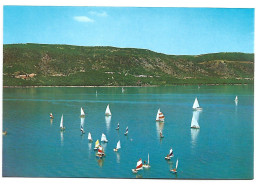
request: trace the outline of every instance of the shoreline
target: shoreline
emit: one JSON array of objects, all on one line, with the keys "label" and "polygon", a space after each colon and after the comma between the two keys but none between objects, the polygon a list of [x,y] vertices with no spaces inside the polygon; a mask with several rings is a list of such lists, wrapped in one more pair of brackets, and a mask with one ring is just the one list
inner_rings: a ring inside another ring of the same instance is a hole
[{"label": "shoreline", "polygon": [[[190,86],[194,85],[195,87],[195,85],[202,86],[211,86],[228,85],[251,85],[251,83],[250,84],[246,83],[243,84],[239,83],[235,83],[233,84],[177,84],[161,86],[159,85],[140,86],[3,86],[3,88],[33,88],[50,87],[88,87],[92,88],[101,87],[163,87],[180,86]],[[253,83],[252,83],[253,86],[255,84]]]}]

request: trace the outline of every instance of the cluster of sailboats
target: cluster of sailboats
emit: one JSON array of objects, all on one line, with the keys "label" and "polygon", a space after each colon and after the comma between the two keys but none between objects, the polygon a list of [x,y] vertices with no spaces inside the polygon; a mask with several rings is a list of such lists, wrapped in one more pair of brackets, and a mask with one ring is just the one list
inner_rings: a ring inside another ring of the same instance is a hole
[{"label": "cluster of sailboats", "polygon": [[[199,122],[198,124],[200,110],[201,111],[202,111],[202,107],[200,107],[197,97],[195,99],[192,107],[193,111],[193,116],[191,122],[191,129],[200,129]],[[145,160],[143,164],[142,159],[138,159],[136,166],[132,171],[134,173],[138,173],[138,171],[144,169],[142,168],[148,169],[151,167],[149,163],[149,152],[148,155],[148,159],[146,164]],[[94,150],[97,151],[96,156],[98,158],[102,158],[106,155],[104,149],[99,142],[99,140],[96,140]],[[164,114],[161,112],[160,107],[157,112],[156,118],[156,122],[164,122],[165,118]],[[172,148],[171,148],[169,152],[165,158],[165,160],[171,160],[174,156]],[[112,116],[112,114],[109,107],[109,104],[108,104],[105,111],[105,116],[108,117]],[[108,139],[104,133],[102,133],[101,136],[101,142],[108,143]],[[60,124],[60,130],[63,131],[65,130],[65,126],[63,124],[63,115],[62,113]],[[116,152],[121,148],[121,144],[119,139],[116,146],[116,147],[112,150]],[[178,160],[177,158],[175,168],[171,169],[170,168],[170,172],[175,173],[177,173],[178,164]],[[90,131],[88,134],[88,138],[89,142],[93,142],[93,140]],[[81,108],[81,112],[80,117],[83,118],[85,117],[85,113],[82,107]],[[82,134],[85,134],[84,130],[83,125],[81,122],[81,127],[80,129]],[[129,134],[128,133],[128,125],[124,134],[125,135]],[[236,96],[234,101],[235,101],[236,105],[238,101],[238,97]],[[50,118],[54,120],[54,117],[52,113],[50,113]],[[162,130],[160,130],[160,138],[163,138]],[[119,124],[118,122],[116,129],[117,130],[119,130]]]}]

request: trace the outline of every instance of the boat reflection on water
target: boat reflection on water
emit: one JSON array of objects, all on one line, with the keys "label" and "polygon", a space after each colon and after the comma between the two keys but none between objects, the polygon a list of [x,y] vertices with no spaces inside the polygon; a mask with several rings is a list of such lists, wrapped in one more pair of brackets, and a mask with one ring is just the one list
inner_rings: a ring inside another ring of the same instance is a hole
[{"label": "boat reflection on water", "polygon": [[136,178],[142,178],[144,177],[140,174],[138,174],[137,173]]},{"label": "boat reflection on water", "polygon": [[110,129],[111,117],[112,116],[105,116],[105,120],[107,129],[108,131]]},{"label": "boat reflection on water", "polygon": [[160,133],[163,132],[164,126],[164,122],[156,122],[156,125],[157,137],[161,139],[159,140],[162,141],[162,138],[160,137]]},{"label": "boat reflection on water", "polygon": [[92,149],[92,142],[89,142],[88,145],[89,151],[93,150]]},{"label": "boat reflection on water", "polygon": [[62,147],[63,145],[64,137],[63,136],[63,132],[65,131],[60,131],[61,144]]},{"label": "boat reflection on water", "polygon": [[99,167],[103,167],[104,163],[104,158],[99,158],[101,159],[97,159],[97,162]]},{"label": "boat reflection on water", "polygon": [[53,119],[50,119],[50,123],[52,126],[53,120]]},{"label": "boat reflection on water", "polygon": [[84,128],[84,126],[85,118],[83,117],[81,117],[81,120],[80,127]]},{"label": "boat reflection on water", "polygon": [[195,147],[197,143],[197,138],[200,130],[198,129],[191,129],[191,141],[192,147]]},{"label": "boat reflection on water", "polygon": [[120,155],[117,151],[116,153],[116,162],[119,163],[120,163]]},{"label": "boat reflection on water", "polygon": [[193,149],[196,145],[197,143],[197,138],[200,130],[199,121],[199,116],[201,112],[202,111],[193,111],[193,115],[191,123],[191,143],[193,145],[191,145]]}]

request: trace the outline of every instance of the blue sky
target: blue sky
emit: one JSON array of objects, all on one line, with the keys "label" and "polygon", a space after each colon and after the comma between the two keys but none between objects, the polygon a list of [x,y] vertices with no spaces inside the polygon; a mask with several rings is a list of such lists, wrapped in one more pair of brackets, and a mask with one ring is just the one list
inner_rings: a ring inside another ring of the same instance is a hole
[{"label": "blue sky", "polygon": [[71,45],[92,46],[108,46],[149,49],[157,52],[180,55],[187,54],[191,55],[220,52],[239,52],[254,53],[254,9],[236,9],[214,8],[166,8],[110,7],[63,7],[55,6],[51,7],[31,6],[4,6],[4,25],[3,32],[4,36],[3,40],[4,44],[23,43],[67,44]]}]

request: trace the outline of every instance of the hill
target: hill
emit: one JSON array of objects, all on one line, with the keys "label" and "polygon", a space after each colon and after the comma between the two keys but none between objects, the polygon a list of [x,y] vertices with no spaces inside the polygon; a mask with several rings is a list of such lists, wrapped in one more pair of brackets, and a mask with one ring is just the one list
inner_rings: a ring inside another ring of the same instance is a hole
[{"label": "hill", "polygon": [[3,85],[6,86],[129,86],[160,85],[187,84],[234,84],[253,83],[254,75],[254,54],[240,53],[215,53],[199,55],[167,55],[144,49],[105,47],[92,47],[65,45],[31,44],[9,44],[3,46]]}]

